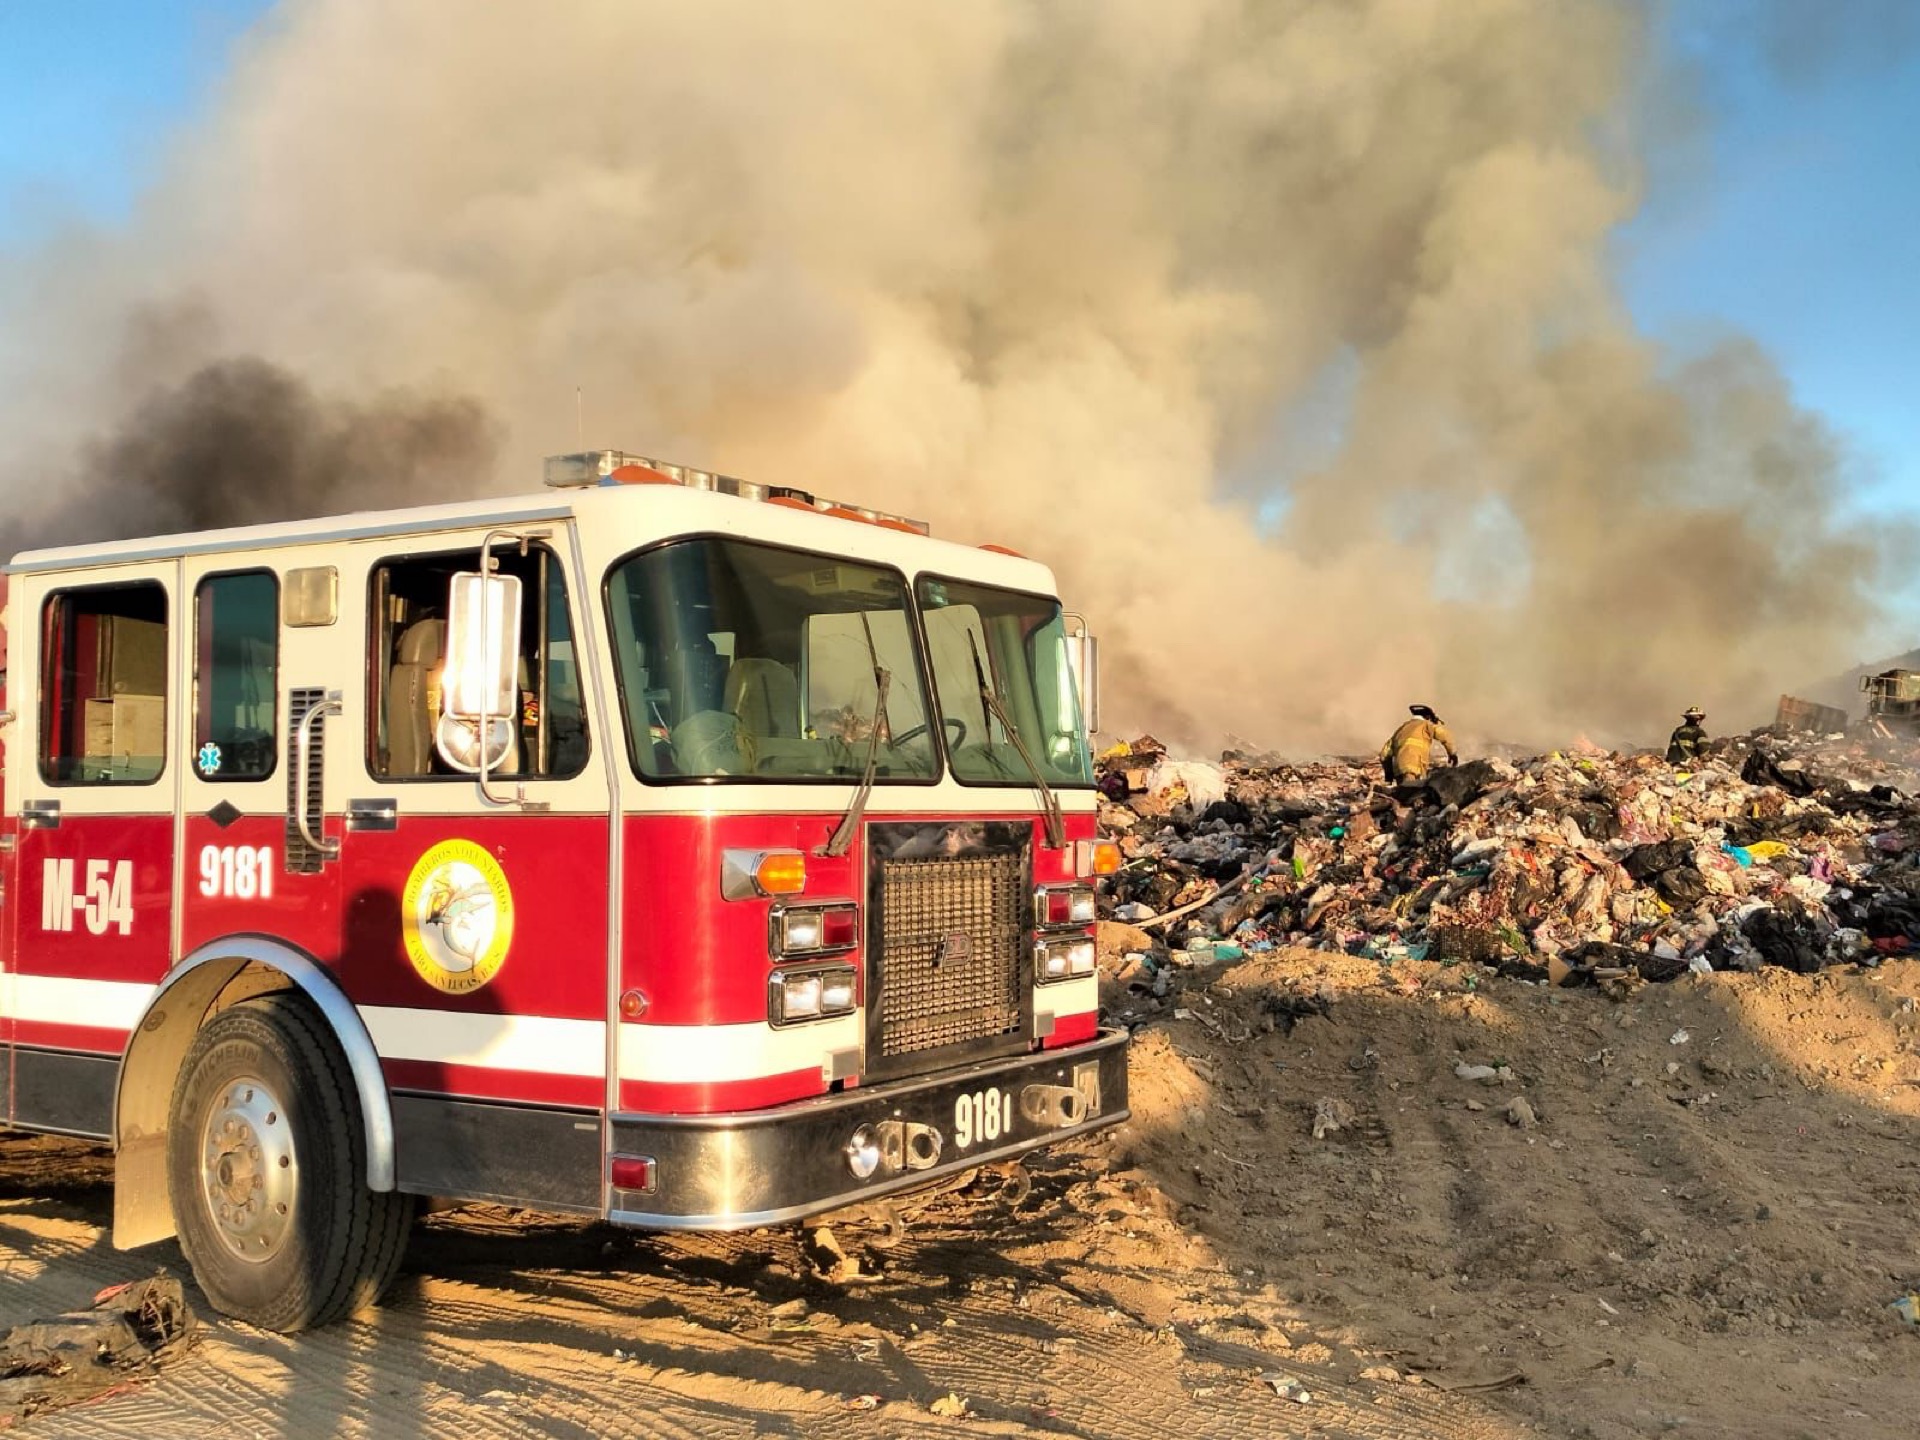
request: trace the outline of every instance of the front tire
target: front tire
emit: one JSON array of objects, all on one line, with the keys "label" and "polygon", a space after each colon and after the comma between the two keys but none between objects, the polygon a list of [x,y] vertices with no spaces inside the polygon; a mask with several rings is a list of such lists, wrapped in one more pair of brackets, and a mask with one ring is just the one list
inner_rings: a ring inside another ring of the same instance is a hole
[{"label": "front tire", "polygon": [[413,1197],[369,1190],[365,1183],[367,1163],[361,1108],[350,1070],[321,1017],[302,996],[282,992],[251,999],[218,1014],[198,1033],[179,1074],[171,1102],[168,1141],[169,1193],[182,1247],[208,1300],[226,1314],[272,1330],[290,1332],[331,1322],[377,1301],[398,1269],[412,1219]]}]

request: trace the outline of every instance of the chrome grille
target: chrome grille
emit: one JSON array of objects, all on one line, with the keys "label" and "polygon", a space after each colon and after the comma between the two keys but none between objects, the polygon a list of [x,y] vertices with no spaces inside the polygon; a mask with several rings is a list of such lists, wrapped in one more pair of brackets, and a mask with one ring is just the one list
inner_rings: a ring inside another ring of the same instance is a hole
[{"label": "chrome grille", "polygon": [[957,857],[880,859],[879,864],[879,937],[869,959],[879,967],[879,1056],[898,1057],[1019,1033],[1022,1015],[1025,861],[1020,852],[1000,852]]}]

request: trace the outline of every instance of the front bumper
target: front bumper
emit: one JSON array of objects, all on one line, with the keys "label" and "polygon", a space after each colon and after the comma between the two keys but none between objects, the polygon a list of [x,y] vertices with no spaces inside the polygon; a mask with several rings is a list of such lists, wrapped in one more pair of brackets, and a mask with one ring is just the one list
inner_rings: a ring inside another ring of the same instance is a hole
[{"label": "front bumper", "polygon": [[[614,1114],[609,1118],[612,1153],[652,1158],[654,1183],[650,1191],[612,1189],[609,1220],[649,1229],[742,1229],[787,1222],[866,1201],[1127,1120],[1126,1031],[1108,1030],[1089,1043],[1065,1050],[987,1061],[927,1076],[899,1080],[758,1111],[703,1115]],[[857,1178],[847,1159],[848,1142],[863,1126],[884,1157],[869,1179]]]}]

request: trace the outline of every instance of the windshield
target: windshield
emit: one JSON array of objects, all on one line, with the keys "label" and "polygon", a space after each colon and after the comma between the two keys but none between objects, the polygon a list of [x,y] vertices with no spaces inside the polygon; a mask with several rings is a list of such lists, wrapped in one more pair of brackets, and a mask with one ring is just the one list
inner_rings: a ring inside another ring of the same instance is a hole
[{"label": "windshield", "polygon": [[[924,682],[911,630],[906,583],[900,572],[836,557],[709,537],[673,542],[630,557],[610,571],[607,599],[632,761],[641,776],[659,779],[814,779],[861,776],[877,724],[876,778],[927,780],[937,771]],[[884,712],[877,706],[876,664],[890,673]]]},{"label": "windshield", "polygon": [[983,676],[1049,785],[1084,786],[1092,784],[1091,762],[1059,604],[1051,599],[952,580],[922,578],[918,590],[949,759],[956,777],[965,782],[1031,784],[1033,777],[1006,729],[980,694]]}]

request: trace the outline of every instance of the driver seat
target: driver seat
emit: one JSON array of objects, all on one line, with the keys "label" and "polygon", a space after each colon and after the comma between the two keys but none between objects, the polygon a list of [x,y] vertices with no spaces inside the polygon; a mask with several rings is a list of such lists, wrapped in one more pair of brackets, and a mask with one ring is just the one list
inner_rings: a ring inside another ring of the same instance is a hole
[{"label": "driver seat", "polygon": [[445,621],[436,617],[416,621],[403,632],[397,645],[386,697],[388,758],[388,776],[425,776],[432,771],[434,725],[438,720],[439,675],[444,653]]},{"label": "driver seat", "polygon": [[725,708],[736,716],[748,731],[758,736],[770,738],[799,737],[799,684],[792,670],[776,660],[756,657],[743,657],[734,661],[728,672],[725,687]]}]

